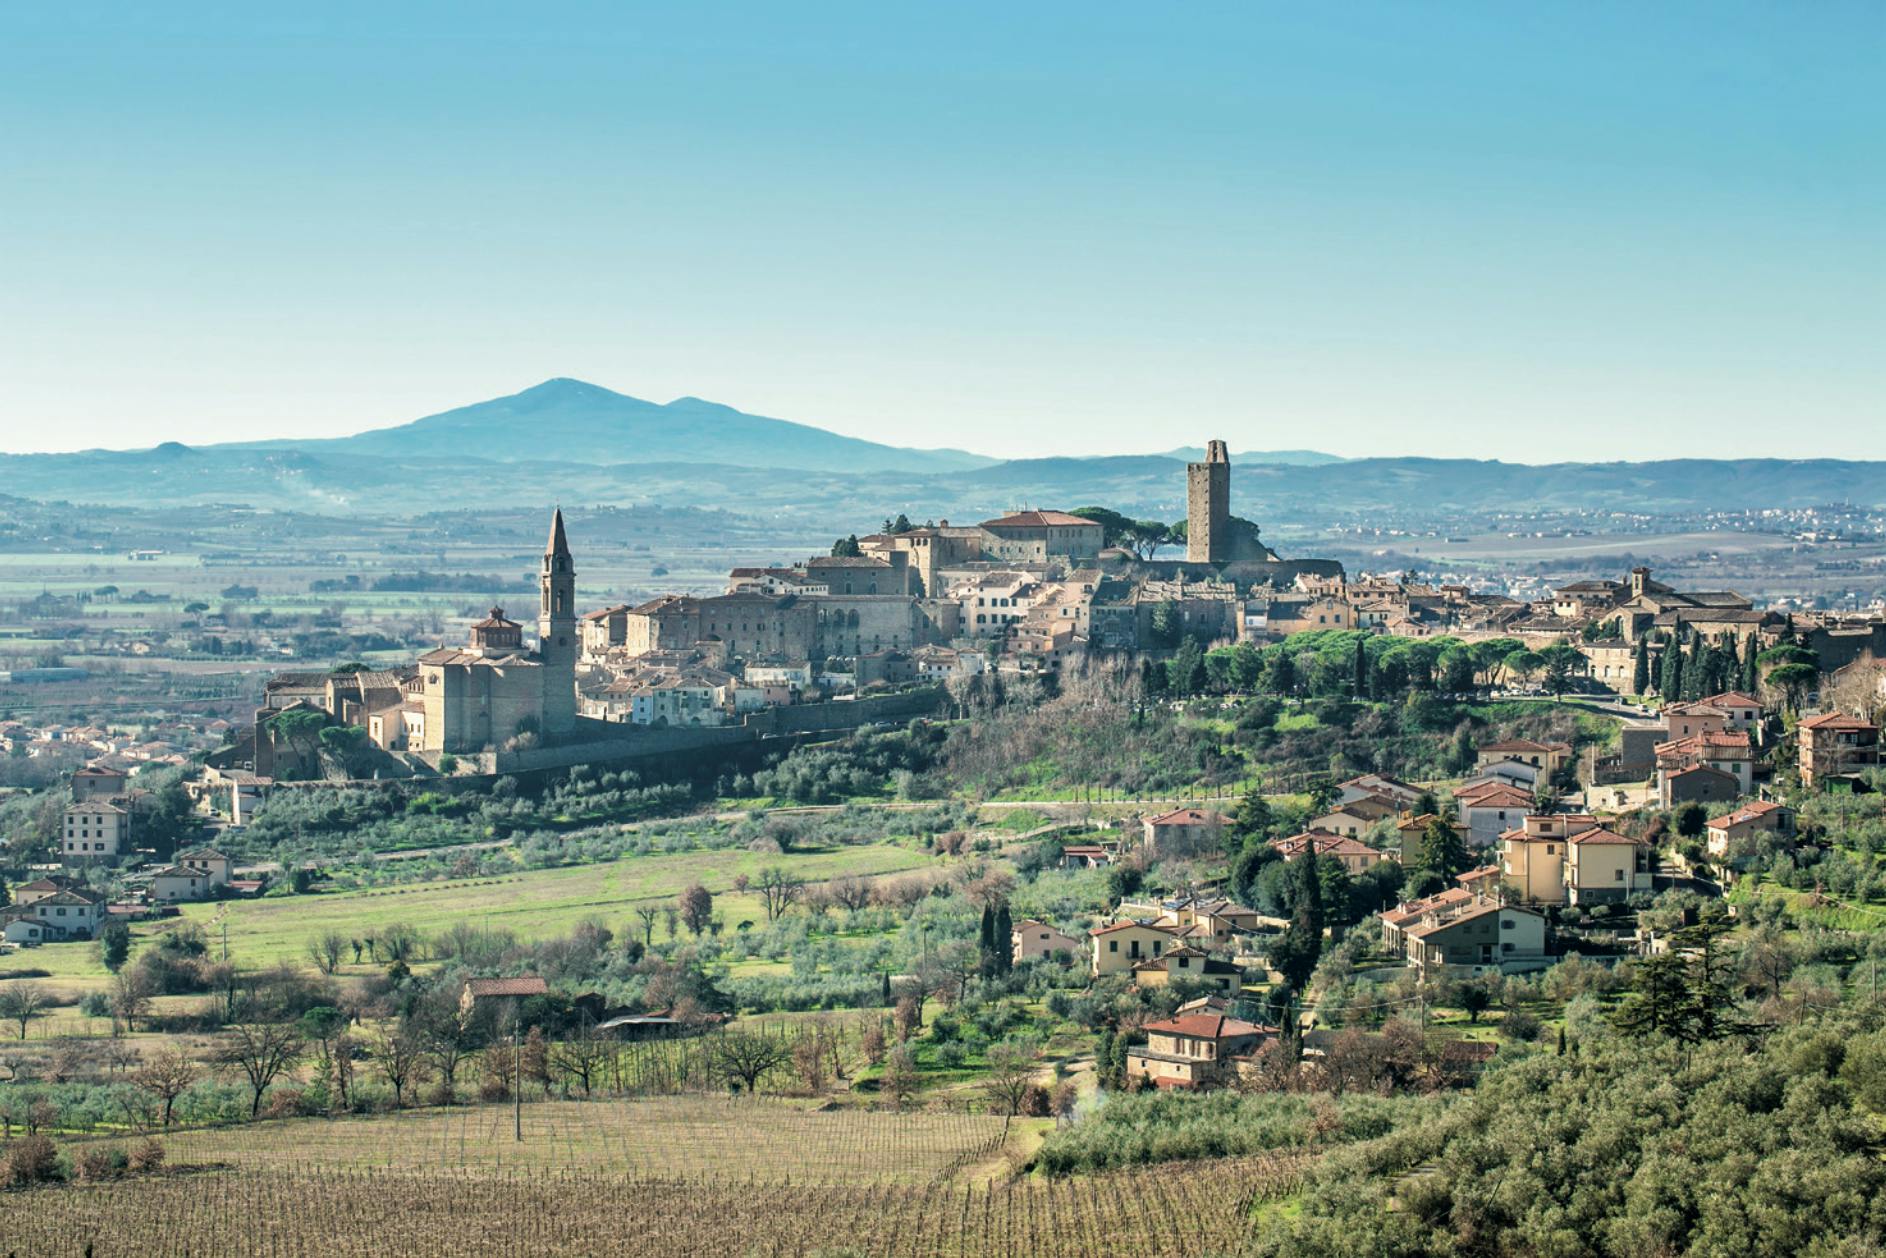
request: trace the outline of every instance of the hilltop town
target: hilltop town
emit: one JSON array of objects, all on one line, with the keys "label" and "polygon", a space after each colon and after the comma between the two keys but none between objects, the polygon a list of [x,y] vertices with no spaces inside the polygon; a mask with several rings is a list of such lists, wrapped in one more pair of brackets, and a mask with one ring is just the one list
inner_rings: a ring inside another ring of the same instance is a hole
[{"label": "hilltop town", "polygon": [[[315,617],[241,610],[268,596],[232,585],[125,662],[115,704],[96,697],[104,647],[185,593],[37,597],[39,633],[67,620],[87,654],[44,658],[10,677],[0,914],[4,1169],[12,1184],[129,1181],[164,1194],[163,1164],[235,1166],[246,1177],[306,1155],[327,1174],[399,1170],[449,1140],[471,1174],[514,1164],[654,1171],[652,1131],[690,1147],[689,1193],[732,1168],[773,1192],[809,1173],[877,1187],[909,1213],[999,1161],[1009,1209],[1036,1210],[1076,1173],[1295,1203],[1308,1226],[1366,1231],[1376,1185],[1336,1154],[1461,1140],[1450,1115],[1478,1105],[1507,1123],[1531,1090],[1574,1088],[1568,1057],[1623,1083],[1589,1108],[1617,1122],[1669,1071],[1793,1070],[1808,1036],[1850,1035],[1856,1071],[1879,1061],[1872,985],[1886,908],[1879,719],[1886,702],[1886,619],[1680,579],[1640,562],[1555,582],[1429,579],[1287,552],[1231,511],[1232,457],[1214,440],[1185,471],[1186,519],[1167,523],[1093,505],[1018,509],[965,524],[888,514],[881,524],[760,563],[728,562],[690,526],[656,548],[614,512],[550,510],[529,574],[501,581],[423,569],[362,580],[342,553],[293,570],[329,606]],[[517,527],[487,513],[449,525],[509,563]],[[1874,1121],[1876,1098],[1835,1065],[1819,1076],[1852,1121]],[[4,1216],[34,1241],[71,1231],[57,1209]],[[625,562],[640,581],[682,569],[681,588],[620,599]],[[211,581],[156,547],[123,562]],[[887,1186],[876,1141],[929,1187]]]}]

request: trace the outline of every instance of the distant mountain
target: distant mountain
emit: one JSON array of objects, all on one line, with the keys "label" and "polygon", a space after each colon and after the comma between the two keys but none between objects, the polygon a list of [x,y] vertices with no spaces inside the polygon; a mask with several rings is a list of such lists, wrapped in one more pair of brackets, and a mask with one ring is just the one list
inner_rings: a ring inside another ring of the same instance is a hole
[{"label": "distant mountain", "polygon": [[288,447],[313,453],[409,458],[444,456],[505,462],[548,459],[583,464],[686,462],[775,469],[932,472],[958,471],[990,465],[997,460],[955,449],[915,450],[849,437],[803,424],[756,415],[690,396],[660,405],[578,380],[558,377],[510,396],[465,406],[396,426],[336,439],[238,443],[236,448],[273,449]]},{"label": "distant mountain", "polygon": [[[1293,466],[1317,466],[1345,462],[1345,457],[1315,450],[1296,449],[1272,451],[1233,452],[1230,457],[1233,464],[1252,463]],[[1166,451],[1160,456],[1187,462],[1204,460],[1206,452],[1204,447],[1188,446]]]},{"label": "distant mountain", "polygon": [[[411,515],[466,502],[643,505],[721,509],[759,518],[862,527],[902,510],[913,519],[980,519],[1018,507],[1106,506],[1144,518],[1178,519],[1185,511],[1185,463],[1201,452],[996,461],[962,451],[909,449],[865,441],[688,397],[661,406],[573,380],[552,380],[518,394],[346,438],[188,447],[171,441],[146,450],[0,456],[0,493],[41,500],[158,507],[220,502],[316,511]],[[1300,450],[1232,455],[1232,509],[1261,524],[1317,525],[1371,511],[1427,519],[1512,509],[1653,512],[1800,507],[1838,502],[1886,506],[1886,462],[1754,459],[1534,465],[1477,460],[1397,457],[1346,459]]]}]

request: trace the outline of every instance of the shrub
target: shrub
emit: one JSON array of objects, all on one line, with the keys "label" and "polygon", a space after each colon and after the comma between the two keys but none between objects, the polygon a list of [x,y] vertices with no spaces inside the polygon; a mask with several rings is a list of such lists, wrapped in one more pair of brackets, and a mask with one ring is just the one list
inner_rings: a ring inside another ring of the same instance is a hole
[{"label": "shrub", "polygon": [[120,1148],[109,1146],[89,1146],[76,1154],[72,1160],[74,1178],[81,1182],[98,1182],[118,1177],[128,1164],[127,1154]]},{"label": "shrub", "polygon": [[49,1137],[37,1134],[24,1137],[14,1142],[6,1148],[4,1159],[0,1159],[0,1183],[15,1186],[24,1186],[53,1181],[59,1177],[59,1163],[57,1147]]},{"label": "shrub", "polygon": [[148,1138],[132,1148],[128,1156],[128,1168],[134,1173],[153,1173],[161,1169],[165,1160],[165,1150],[162,1144],[154,1138]]},{"label": "shrub", "polygon": [[1054,1112],[1052,1099],[1047,1089],[1037,1084],[1029,1086],[1022,1096],[1019,1106],[1020,1115],[1032,1117],[1048,1117]]}]

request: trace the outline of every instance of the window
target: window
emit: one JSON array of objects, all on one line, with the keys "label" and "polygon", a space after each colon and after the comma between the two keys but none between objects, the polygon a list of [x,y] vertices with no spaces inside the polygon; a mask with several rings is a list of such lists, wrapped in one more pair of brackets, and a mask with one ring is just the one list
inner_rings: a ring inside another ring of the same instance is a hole
[{"label": "window", "polygon": [[1510,930],[1515,929],[1516,925],[1515,921],[1511,919],[1503,919],[1501,922],[1501,930]]}]

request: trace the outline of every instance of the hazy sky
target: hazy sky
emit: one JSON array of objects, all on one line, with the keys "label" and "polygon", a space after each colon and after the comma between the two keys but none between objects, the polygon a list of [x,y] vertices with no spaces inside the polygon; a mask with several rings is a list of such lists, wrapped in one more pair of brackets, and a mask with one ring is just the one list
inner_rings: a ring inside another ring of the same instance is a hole
[{"label": "hazy sky", "polygon": [[51,449],[352,433],[571,375],[657,401],[687,393],[902,445],[959,445],[999,455],[1145,451],[1223,435],[1233,446],[1546,459],[1778,454],[1886,456],[1886,4],[1705,3],[946,4],[161,4],[20,1],[0,6],[0,448]]}]

